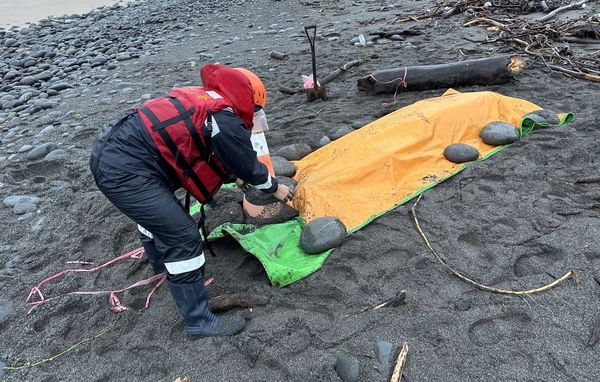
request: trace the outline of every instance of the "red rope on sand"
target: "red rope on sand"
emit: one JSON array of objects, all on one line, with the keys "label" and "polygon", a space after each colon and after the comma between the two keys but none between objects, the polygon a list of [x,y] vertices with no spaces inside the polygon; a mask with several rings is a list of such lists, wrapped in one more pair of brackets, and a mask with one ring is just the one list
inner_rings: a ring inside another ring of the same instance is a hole
[{"label": "red rope on sand", "polygon": [[[93,273],[112,266],[127,259],[132,259],[137,260],[142,259],[144,250],[140,247],[94,268],[86,269],[81,268],[64,270],[53,275],[43,280],[34,287],[32,289],[26,300],[26,304],[30,307],[28,314],[38,307],[50,301],[56,300],[68,296],[88,296],[109,295],[109,301],[111,305],[111,310],[115,313],[119,313],[131,309],[123,304],[117,294],[133,289],[156,283],[151,291],[147,296],[145,306],[140,311],[146,309],[150,306],[151,299],[156,292],[165,281],[167,276],[166,273],[158,274],[146,279],[137,282],[123,289],[103,291],[76,291],[48,298],[43,295],[41,291],[42,287],[54,280],[64,277],[72,273]],[[205,286],[212,284],[214,278],[210,278],[205,281]]]}]

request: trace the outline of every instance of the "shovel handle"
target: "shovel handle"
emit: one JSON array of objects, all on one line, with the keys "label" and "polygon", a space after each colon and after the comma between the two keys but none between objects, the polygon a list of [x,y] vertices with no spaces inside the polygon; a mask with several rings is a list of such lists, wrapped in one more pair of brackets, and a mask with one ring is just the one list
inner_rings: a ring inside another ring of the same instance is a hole
[{"label": "shovel handle", "polygon": [[[312,67],[313,75],[314,86],[316,89],[317,85],[316,64],[315,46],[316,34],[317,26],[315,25],[310,25],[304,27],[305,32],[308,38],[310,44],[311,50]],[[312,31],[312,35],[312,37],[310,32],[308,31]]]}]

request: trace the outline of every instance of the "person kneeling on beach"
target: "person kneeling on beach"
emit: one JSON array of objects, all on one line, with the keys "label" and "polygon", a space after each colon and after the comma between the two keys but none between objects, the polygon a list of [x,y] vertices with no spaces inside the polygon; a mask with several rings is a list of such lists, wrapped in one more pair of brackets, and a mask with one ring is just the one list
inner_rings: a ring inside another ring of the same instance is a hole
[{"label": "person kneeling on beach", "polygon": [[204,256],[201,237],[196,223],[175,196],[174,191],[182,187],[201,203],[208,204],[224,183],[236,181],[239,185],[249,184],[282,201],[292,200],[293,194],[289,188],[270,176],[266,166],[259,161],[250,141],[252,127],[256,124],[265,124],[266,90],[263,83],[254,73],[242,68],[230,68],[218,65],[206,65],[201,70],[202,87],[188,87],[172,90],[167,97],[149,101],[143,106],[132,111],[101,134],[92,151],[90,168],[99,189],[122,212],[137,223],[145,252],[155,273],[166,272],[170,291],[185,322],[188,334],[193,337],[234,335],[244,329],[246,322],[242,316],[218,317],[210,311],[208,294],[204,286]]}]

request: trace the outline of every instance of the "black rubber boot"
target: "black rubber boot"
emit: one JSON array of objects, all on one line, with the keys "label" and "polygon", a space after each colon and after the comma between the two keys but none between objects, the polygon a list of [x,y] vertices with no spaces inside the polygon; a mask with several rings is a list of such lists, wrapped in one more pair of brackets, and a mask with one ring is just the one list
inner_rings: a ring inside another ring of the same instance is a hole
[{"label": "black rubber boot", "polygon": [[236,334],[244,329],[246,322],[244,318],[238,315],[223,317],[216,316],[210,311],[208,294],[204,286],[204,279],[191,283],[176,283],[169,281],[170,290],[173,297],[185,322],[187,331],[190,337],[195,338],[214,336],[228,336]]}]

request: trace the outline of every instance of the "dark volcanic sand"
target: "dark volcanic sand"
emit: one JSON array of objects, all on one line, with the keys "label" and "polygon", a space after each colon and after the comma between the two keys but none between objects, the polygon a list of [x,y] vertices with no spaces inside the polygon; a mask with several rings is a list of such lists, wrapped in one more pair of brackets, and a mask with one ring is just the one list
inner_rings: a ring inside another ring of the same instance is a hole
[{"label": "dark volcanic sand", "polygon": [[[527,289],[542,286],[572,269],[579,277],[547,293],[522,299],[478,291],[451,275],[435,261],[413,226],[409,204],[381,218],[346,240],[319,272],[285,289],[272,288],[261,265],[229,239],[215,245],[218,258],[207,257],[207,274],[216,278],[210,294],[249,292],[269,297],[268,306],[243,311],[250,324],[240,336],[187,342],[182,333],[182,323],[166,288],[159,289],[150,309],[142,313],[124,312],[112,330],[51,362],[22,372],[7,372],[2,381],[170,381],[181,375],[192,381],[336,381],[334,362],[341,353],[361,360],[361,381],[385,381],[383,368],[375,363],[373,348],[378,339],[411,346],[405,373],[413,381],[600,381],[600,347],[587,346],[590,328],[600,314],[600,287],[591,277],[600,271],[599,184],[575,184],[576,179],[598,177],[600,86],[549,72],[537,63],[511,84],[486,88],[510,96],[525,98],[547,109],[576,112],[577,122],[565,127],[536,131],[492,158],[478,163],[425,194],[418,208],[421,224],[435,247],[452,265],[488,285],[508,289]],[[199,66],[213,62],[250,67],[262,76],[270,90],[268,139],[272,150],[288,144],[305,142],[316,148],[320,139],[356,122],[373,120],[391,96],[369,97],[356,91],[355,80],[377,68],[454,61],[461,57],[459,50],[473,57],[492,52],[495,46],[471,44],[460,37],[483,38],[484,28],[461,28],[464,15],[422,24],[424,35],[362,48],[349,44],[355,35],[384,27],[384,21],[368,26],[359,25],[360,20],[394,19],[394,13],[431,6],[423,0],[384,12],[365,12],[377,3],[323,1],[323,9],[294,2],[258,0],[196,21],[197,35],[164,46],[161,53],[124,63],[102,84],[78,89],[55,110],[56,129],[40,138],[35,135],[48,124],[48,110],[17,122],[5,117],[0,134],[2,156],[11,156],[23,145],[55,141],[66,157],[55,161],[28,161],[24,153],[0,162],[0,195],[39,195],[38,210],[22,220],[8,208],[0,207],[0,361],[10,365],[47,358],[110,326],[116,320],[105,299],[72,298],[43,306],[28,316],[24,301],[31,287],[46,276],[65,268],[68,260],[106,261],[139,245],[135,225],[113,208],[95,187],[87,166],[89,149],[102,125],[137,103],[141,95],[161,96],[175,85],[196,84]],[[317,22],[320,31],[340,34],[338,41],[317,41],[318,67],[323,75],[355,57],[372,57],[369,61],[328,86],[329,102],[304,103],[304,95],[286,96],[275,91],[279,85],[299,86],[302,74],[310,74],[308,44],[302,36],[302,26]],[[71,277],[45,290],[48,295],[77,288],[99,289],[123,287],[152,274],[147,263],[124,263],[99,275]],[[401,288],[407,291],[406,305],[341,318],[346,314],[393,297]],[[400,94],[395,109],[444,92],[440,90]],[[125,295],[125,303],[140,308],[147,290]],[[272,49],[290,54],[289,61],[274,61],[268,57]],[[30,132],[6,138],[12,126],[26,127]],[[132,90],[109,93],[124,81]],[[461,91],[485,90],[474,86]]]}]

